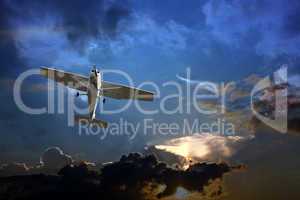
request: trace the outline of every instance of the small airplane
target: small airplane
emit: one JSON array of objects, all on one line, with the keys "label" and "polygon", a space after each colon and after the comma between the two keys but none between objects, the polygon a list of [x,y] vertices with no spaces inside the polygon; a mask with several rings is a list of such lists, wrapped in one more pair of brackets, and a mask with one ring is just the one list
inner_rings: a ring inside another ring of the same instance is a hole
[{"label": "small airplane", "polygon": [[[80,95],[78,91],[76,96],[83,95],[88,95],[88,104],[89,116],[76,116],[74,121],[86,120],[90,123],[94,123],[99,125],[100,127],[105,128],[108,126],[108,123],[104,121],[96,119],[96,110],[99,98],[104,97],[108,97],[118,99],[133,99],[147,101],[152,101],[154,98],[154,93],[136,88],[114,83],[103,81],[103,77],[99,70],[94,66],[90,73],[89,77],[78,74],[63,71],[52,68],[42,67],[40,69],[40,73],[41,75],[53,80],[70,88],[78,90],[85,93]],[[105,98],[103,98],[103,103],[105,103]]]}]

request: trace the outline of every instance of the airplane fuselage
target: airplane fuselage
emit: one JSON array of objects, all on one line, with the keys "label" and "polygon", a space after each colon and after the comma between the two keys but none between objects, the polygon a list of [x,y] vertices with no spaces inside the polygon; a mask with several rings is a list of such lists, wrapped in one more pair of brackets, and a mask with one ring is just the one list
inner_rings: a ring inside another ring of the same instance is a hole
[{"label": "airplane fuselage", "polygon": [[89,114],[90,120],[94,120],[95,118],[98,101],[99,96],[100,98],[101,80],[101,76],[100,72],[96,69],[92,69],[90,74],[89,79],[88,91],[87,91],[89,107]]}]

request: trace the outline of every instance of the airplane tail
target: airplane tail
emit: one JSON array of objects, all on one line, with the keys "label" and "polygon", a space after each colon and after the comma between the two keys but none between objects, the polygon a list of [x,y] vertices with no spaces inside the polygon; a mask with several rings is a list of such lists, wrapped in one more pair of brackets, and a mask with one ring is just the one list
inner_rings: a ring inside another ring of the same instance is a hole
[{"label": "airplane tail", "polygon": [[107,128],[108,124],[107,122],[100,120],[96,119],[90,120],[89,116],[82,116],[76,115],[75,117],[75,121],[78,123],[84,123],[95,124],[101,127],[102,128]]}]

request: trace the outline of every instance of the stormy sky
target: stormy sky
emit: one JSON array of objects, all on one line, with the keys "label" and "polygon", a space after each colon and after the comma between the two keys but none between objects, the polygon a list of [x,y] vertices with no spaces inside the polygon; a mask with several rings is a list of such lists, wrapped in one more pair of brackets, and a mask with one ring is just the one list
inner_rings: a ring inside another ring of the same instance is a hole
[{"label": "stormy sky", "polygon": [[[76,1],[68,2],[55,0],[35,1],[2,0],[0,4],[0,47],[1,65],[0,82],[1,86],[0,147],[0,162],[19,161],[35,162],[43,150],[50,146],[59,146],[71,155],[86,159],[106,161],[117,159],[121,154],[132,151],[137,151],[157,137],[140,133],[133,141],[126,136],[110,136],[106,141],[94,136],[80,137],[76,127],[68,127],[66,115],[58,114],[28,115],[19,110],[13,99],[12,90],[14,80],[24,71],[42,66],[54,66],[60,69],[85,74],[91,69],[91,65],[96,64],[101,69],[116,69],[125,71],[133,78],[135,85],[150,80],[161,86],[164,81],[176,80],[178,74],[184,76],[187,68],[191,68],[192,79],[212,81],[233,81],[242,79],[254,73],[265,75],[285,64],[289,66],[289,73],[294,74],[300,73],[299,67],[300,21],[300,2],[296,0],[288,1],[278,0],[274,1],[268,0],[198,0],[186,2],[170,0],[163,1],[149,0],[140,1],[128,0],[124,1],[108,0]],[[45,106],[47,98],[46,80],[35,75],[29,79],[22,93],[25,104],[36,107]],[[133,122],[140,122],[143,117],[131,106],[126,112],[113,115],[99,115],[104,121],[117,122],[121,117]],[[189,116],[179,115],[165,115],[161,113],[151,116],[158,121],[180,121],[184,116],[191,119],[201,117],[193,112]],[[108,99],[107,107],[114,108],[123,102]],[[126,83],[119,77],[106,76],[105,80]],[[162,88],[162,92],[165,96],[172,89]],[[159,99],[152,104],[144,106],[159,106]]]},{"label": "stormy sky", "polygon": [[[69,1],[49,0],[41,1],[1,0],[0,5],[0,59],[1,63],[0,82],[0,164],[14,162],[24,162],[30,165],[37,165],[43,152],[50,147],[59,147],[64,153],[59,154],[59,160],[70,156],[76,160],[89,160],[95,162],[104,162],[118,160],[121,155],[135,151],[143,151],[144,146],[179,136],[160,135],[139,131],[132,140],[130,135],[111,135],[101,140],[101,135],[79,135],[78,127],[68,127],[67,114],[54,113],[50,114],[32,115],[22,112],[15,103],[13,96],[14,81],[21,73],[31,69],[37,69],[41,66],[54,66],[59,69],[88,75],[92,65],[96,64],[101,69],[126,71],[137,85],[145,81],[153,81],[161,88],[161,97],[150,103],[140,103],[146,108],[157,108],[163,97],[174,92],[174,88],[162,87],[165,81],[176,81],[184,87],[186,83],[177,77],[185,77],[187,68],[191,68],[191,80],[200,81],[227,82],[245,80],[246,77],[264,76],[269,75],[283,65],[288,66],[288,75],[299,87],[300,67],[300,2],[296,0],[192,0],[187,2],[178,0],[119,0],[92,0],[88,1],[78,0]],[[299,197],[299,164],[300,140],[299,135],[282,135],[263,129],[258,133],[233,155],[227,159],[234,163],[245,163],[248,167],[248,172],[234,174],[226,178],[226,189],[234,194],[230,199],[279,199]],[[134,123],[142,123],[144,118],[150,118],[157,122],[173,122],[182,123],[183,119],[202,119],[205,118],[193,109],[190,114],[181,113],[171,114],[159,113],[144,117],[134,106],[130,106],[125,112],[108,115],[97,111],[97,117],[110,123],[118,123],[121,118]],[[31,76],[22,86],[22,97],[26,105],[36,108],[47,106],[47,80],[38,76]],[[216,153],[230,147],[224,138],[216,141],[200,137],[201,141],[193,141],[195,148],[207,140],[206,147],[220,147]],[[126,102],[108,99],[104,106],[110,110],[119,107]],[[104,74],[104,80],[127,84],[123,77]],[[247,124],[248,117],[239,115],[232,120]],[[76,99],[76,105],[87,105],[85,97]],[[245,136],[244,132],[240,129],[237,136]],[[171,107],[175,103],[168,100],[167,105]],[[66,99],[64,103],[66,109],[68,103]],[[235,107],[245,107],[242,103]],[[71,91],[65,90],[66,95]],[[229,113],[231,117],[235,114]]]}]

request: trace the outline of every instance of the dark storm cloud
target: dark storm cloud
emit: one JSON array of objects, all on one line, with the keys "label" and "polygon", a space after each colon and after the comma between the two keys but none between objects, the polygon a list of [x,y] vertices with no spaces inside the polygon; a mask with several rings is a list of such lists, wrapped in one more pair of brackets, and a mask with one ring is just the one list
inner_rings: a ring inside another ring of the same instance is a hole
[{"label": "dark storm cloud", "polygon": [[0,167],[0,177],[12,176],[19,175],[28,175],[29,173],[29,168],[25,165],[27,164],[21,163],[11,163],[9,164],[5,164],[1,166]]},{"label": "dark storm cloud", "polygon": [[41,173],[46,174],[54,174],[58,173],[60,169],[64,167],[73,163],[73,161],[72,157],[67,154],[66,154],[58,147],[53,146],[55,147],[50,147],[46,149],[43,153],[40,158],[40,164],[33,166],[28,166],[24,163],[12,162],[13,163],[4,164],[0,165],[0,177],[14,176],[28,174],[26,175],[33,174],[37,174]]},{"label": "dark storm cloud", "polygon": [[9,22],[10,16],[14,15],[14,11],[9,7],[7,6],[7,2],[5,1],[0,1],[0,45],[1,73],[0,75],[7,75],[8,71],[13,68],[16,67],[21,67],[23,64],[21,59],[19,58],[15,44],[12,32],[13,32],[13,27],[10,26]]},{"label": "dark storm cloud", "polygon": [[72,43],[84,44],[88,40],[92,38],[99,37],[103,34],[109,36],[113,36],[116,32],[117,26],[120,21],[130,15],[130,10],[128,1],[117,1],[95,0],[88,1],[81,0],[77,0],[70,2],[57,0],[35,1],[35,0],[23,2],[17,0],[9,5],[19,12],[13,17],[25,17],[24,23],[30,22],[32,20],[36,20],[37,17],[47,17],[47,15],[53,16],[57,30],[65,32],[67,36]]},{"label": "dark storm cloud", "polygon": [[[205,186],[211,185],[211,180],[222,178],[224,174],[236,169],[241,169],[245,166],[238,166],[232,167],[225,163],[198,163],[190,166],[187,170],[183,170],[171,168],[166,164],[158,161],[155,156],[151,155],[146,156],[136,153],[122,156],[120,160],[112,163],[106,164],[102,167],[100,174],[89,169],[87,163],[83,162],[76,165],[68,165],[62,168],[58,173],[59,176],[50,176],[36,175],[19,177],[5,178],[0,179],[0,183],[7,184],[8,188],[0,188],[0,195],[5,197],[7,195],[15,195],[16,199],[25,195],[21,192],[14,193],[13,191],[22,187],[27,183],[34,187],[27,187],[24,191],[29,199],[39,199],[42,197],[45,199],[62,198],[67,197],[71,199],[93,199],[101,197],[105,199],[157,199],[163,197],[168,197],[174,194],[179,186],[191,191],[203,192]],[[17,172],[20,174],[29,173],[25,164],[15,164],[7,168],[7,172]],[[219,188],[217,192],[213,197],[216,197],[222,193],[222,188]],[[14,183],[11,188],[7,183]],[[55,155],[62,155],[56,152]]]},{"label": "dark storm cloud", "polygon": [[166,185],[166,188],[157,194],[157,198],[166,197],[172,195],[176,192],[177,187],[181,186],[190,191],[195,191],[202,192],[205,186],[209,184],[209,180],[212,179],[222,178],[223,174],[232,170],[232,167],[224,163],[217,164],[213,163],[209,164],[205,163],[197,163],[191,166],[186,170],[173,169],[164,163],[158,161],[155,156],[151,155],[146,156],[136,153],[132,153],[127,156],[123,155],[120,161],[104,166],[101,172],[102,189],[107,194],[112,194],[113,199],[118,199],[122,197],[126,199],[148,199],[142,196],[146,185],[152,183],[152,195],[158,185]]},{"label": "dark storm cloud", "polygon": [[82,46],[86,41],[92,38],[99,37],[103,34],[109,36],[114,36],[116,33],[117,26],[121,19],[129,16],[130,12],[127,1],[110,1],[112,2],[101,0],[102,1],[97,0],[87,1],[81,0],[77,0],[70,2],[66,1],[54,0],[55,1],[48,0],[50,1],[43,2],[41,6],[47,5],[47,9],[53,9],[54,13],[56,12],[62,16],[62,22],[57,24],[58,28],[65,31],[70,41],[74,44]]},{"label": "dark storm cloud", "polygon": [[[229,46],[239,45],[243,48],[249,48],[253,51],[263,55],[278,55],[283,53],[294,54],[299,53],[295,44],[300,42],[299,35],[299,16],[296,15],[300,10],[299,1],[295,0],[289,1],[287,2],[282,0],[276,1],[267,0],[259,1],[252,1],[248,0],[244,1],[227,0],[217,1],[212,0],[204,6],[204,11],[206,15],[206,21],[208,26],[212,28],[212,33],[220,39],[231,45]],[[253,39],[249,47],[245,41],[250,39],[253,38]],[[255,33],[251,37],[245,37],[251,32]]]},{"label": "dark storm cloud", "polygon": [[46,149],[44,153],[42,154],[40,163],[41,162],[43,166],[43,167],[49,170],[58,170],[66,166],[66,165],[70,165],[73,162],[72,157],[66,154],[58,147],[51,147],[47,149]]},{"label": "dark storm cloud", "polygon": [[[0,50],[2,70],[2,75],[7,71],[13,72],[15,68],[20,68],[26,64],[26,60],[20,56],[17,48],[15,35],[17,29],[24,26],[26,30],[26,25],[34,24],[38,22],[42,22],[50,18],[50,20],[55,25],[54,30],[65,34],[69,40],[72,47],[81,52],[88,41],[96,38],[113,37],[117,34],[116,30],[119,22],[130,15],[129,1],[120,1],[90,0],[92,1],[77,0],[70,2],[57,0],[35,1],[37,0],[23,1],[16,0],[12,1],[7,1],[5,0],[0,2],[0,8],[1,12],[0,17]],[[37,24],[37,31],[39,31],[39,24]]]}]

